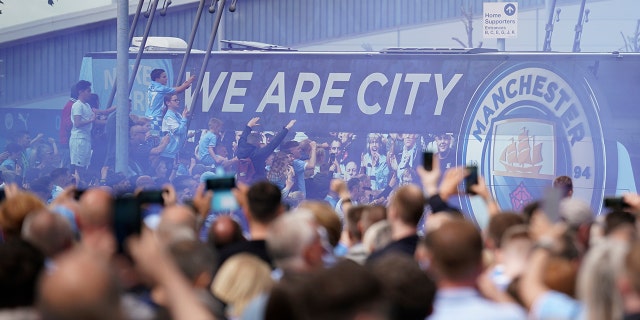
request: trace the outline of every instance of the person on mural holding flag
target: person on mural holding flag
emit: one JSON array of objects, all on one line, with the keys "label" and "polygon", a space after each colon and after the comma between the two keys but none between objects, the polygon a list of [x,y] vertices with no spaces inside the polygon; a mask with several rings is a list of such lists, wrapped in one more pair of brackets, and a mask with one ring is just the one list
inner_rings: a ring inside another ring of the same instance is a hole
[{"label": "person on mural holding flag", "polygon": [[400,184],[405,184],[402,182],[417,181],[417,177],[416,168],[421,164],[419,158],[422,153],[422,147],[418,142],[421,137],[417,134],[405,134],[402,135],[403,146],[401,152],[396,154],[389,152],[387,156],[390,166],[395,172]]},{"label": "person on mural holding flag", "polygon": [[384,189],[388,185],[390,172],[386,156],[383,147],[382,138],[380,134],[372,133],[367,136],[367,149],[362,155],[362,161],[361,168],[371,181],[371,188],[376,191]]}]

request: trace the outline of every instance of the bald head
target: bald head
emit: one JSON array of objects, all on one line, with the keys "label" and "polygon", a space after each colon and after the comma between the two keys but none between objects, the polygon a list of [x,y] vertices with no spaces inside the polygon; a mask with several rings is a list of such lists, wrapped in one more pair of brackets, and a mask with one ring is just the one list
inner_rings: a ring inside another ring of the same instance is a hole
[{"label": "bald head", "polygon": [[230,244],[246,240],[244,239],[240,225],[232,217],[225,215],[221,215],[214,221],[209,230],[209,234],[208,234],[210,243],[217,249],[220,249]]},{"label": "bald head", "polygon": [[112,213],[113,199],[111,194],[107,190],[100,188],[93,188],[85,191],[82,195],[79,201],[80,208],[78,212],[81,225],[81,228],[101,228],[110,226],[112,221]]},{"label": "bald head", "polygon": [[158,224],[157,232],[161,239],[169,243],[178,240],[182,240],[195,239],[197,230],[196,229],[196,215],[190,207],[183,205],[172,205],[163,209],[159,225]]},{"label": "bald head", "polygon": [[55,262],[56,267],[42,277],[39,286],[39,297],[38,306],[44,318],[61,319],[121,319],[120,306],[120,294],[116,279],[107,262],[84,250],[78,249],[61,255]]},{"label": "bald head", "polygon": [[25,219],[22,230],[22,238],[29,242],[38,248],[48,257],[53,257],[61,253],[70,248],[73,243],[74,235],[70,223],[61,215],[53,213],[48,210],[44,209],[31,214]]},{"label": "bald head", "polygon": [[187,206],[183,205],[174,205],[165,208],[161,214],[161,224],[181,225],[193,229],[195,232],[196,226],[196,218],[195,214],[191,208]]}]

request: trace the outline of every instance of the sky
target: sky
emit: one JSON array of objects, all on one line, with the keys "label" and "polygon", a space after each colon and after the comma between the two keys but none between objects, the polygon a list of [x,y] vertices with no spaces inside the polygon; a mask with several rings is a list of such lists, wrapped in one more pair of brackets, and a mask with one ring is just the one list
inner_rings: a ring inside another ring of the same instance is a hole
[{"label": "sky", "polygon": [[54,6],[47,5],[47,0],[1,0],[5,3],[0,5],[0,10],[2,10],[2,14],[0,14],[0,28],[9,27],[25,23],[31,22],[35,20],[49,18],[58,15],[97,7],[111,4],[114,0],[54,0]]}]

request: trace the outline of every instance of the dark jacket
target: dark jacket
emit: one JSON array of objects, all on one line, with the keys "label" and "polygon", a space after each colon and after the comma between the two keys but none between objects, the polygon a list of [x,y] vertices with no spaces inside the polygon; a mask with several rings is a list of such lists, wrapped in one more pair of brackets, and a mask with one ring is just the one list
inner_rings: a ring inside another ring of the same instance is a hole
[{"label": "dark jacket", "polygon": [[255,171],[253,180],[258,181],[266,178],[266,172],[265,168],[266,164],[266,160],[269,156],[281,143],[289,132],[288,128],[284,128],[275,136],[271,140],[266,146],[260,148],[250,144],[247,142],[247,138],[253,129],[246,125],[239,139],[236,155],[238,159],[244,159],[248,158],[252,161]]}]

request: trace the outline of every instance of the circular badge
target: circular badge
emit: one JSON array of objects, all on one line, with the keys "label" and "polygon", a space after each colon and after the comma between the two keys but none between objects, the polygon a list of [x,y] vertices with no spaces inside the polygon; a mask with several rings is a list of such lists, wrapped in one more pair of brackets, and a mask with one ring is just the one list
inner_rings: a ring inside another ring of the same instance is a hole
[{"label": "circular badge", "polygon": [[[606,178],[606,154],[597,98],[590,89],[585,77],[577,76],[569,77],[549,66],[541,63],[519,63],[507,67],[502,67],[486,78],[472,98],[465,114],[458,147],[458,163],[478,165],[479,174],[484,176],[491,192],[502,210],[520,211],[529,202],[542,198],[545,190],[551,186],[554,178],[565,174],[573,179],[574,197],[590,203],[592,208],[601,208]],[[475,217],[476,221],[487,219],[484,204],[462,196],[461,208]]]}]

